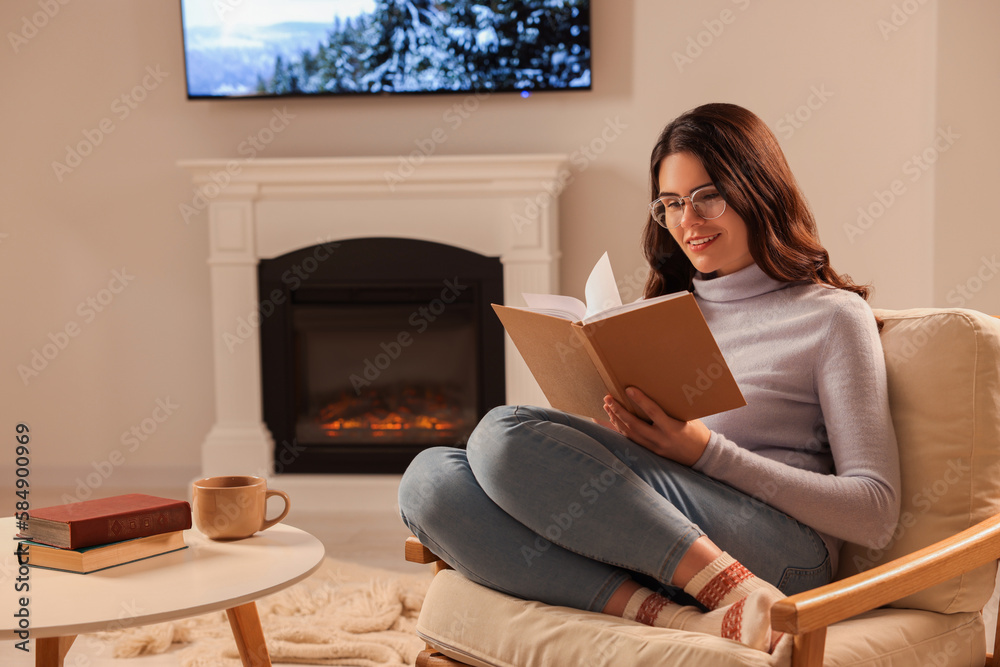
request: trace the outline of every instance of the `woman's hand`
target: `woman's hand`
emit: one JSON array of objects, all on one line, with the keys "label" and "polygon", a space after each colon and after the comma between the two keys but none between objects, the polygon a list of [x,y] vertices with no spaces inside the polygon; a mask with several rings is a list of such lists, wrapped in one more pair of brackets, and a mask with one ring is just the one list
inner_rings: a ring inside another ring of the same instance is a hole
[{"label": "woman's hand", "polygon": [[651,399],[635,387],[630,387],[625,390],[629,398],[647,415],[653,420],[649,424],[631,413],[609,395],[605,397],[604,409],[609,414],[610,424],[597,421],[616,430],[638,444],[659,455],[690,467],[699,460],[707,446],[711,432],[700,420],[684,421],[677,420],[669,416]]}]

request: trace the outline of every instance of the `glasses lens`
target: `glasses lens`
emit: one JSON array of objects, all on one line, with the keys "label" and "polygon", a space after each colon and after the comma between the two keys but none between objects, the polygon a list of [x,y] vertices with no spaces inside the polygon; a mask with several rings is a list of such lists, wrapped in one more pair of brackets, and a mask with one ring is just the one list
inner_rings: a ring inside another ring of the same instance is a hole
[{"label": "glasses lens", "polygon": [[650,206],[650,210],[654,219],[659,225],[669,229],[677,226],[680,222],[683,216],[683,201],[677,198],[670,197],[666,197],[654,201]]},{"label": "glasses lens", "polygon": [[699,216],[705,219],[713,219],[722,215],[725,210],[726,205],[724,200],[717,190],[712,188],[698,191],[692,199],[692,205]]}]

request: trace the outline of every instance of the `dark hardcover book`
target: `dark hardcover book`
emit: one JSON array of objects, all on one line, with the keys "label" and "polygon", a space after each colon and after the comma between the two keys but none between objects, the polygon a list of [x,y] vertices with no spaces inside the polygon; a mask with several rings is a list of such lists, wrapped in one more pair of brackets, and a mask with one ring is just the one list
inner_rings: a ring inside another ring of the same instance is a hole
[{"label": "dark hardcover book", "polygon": [[164,533],[190,529],[192,524],[191,511],[189,502],[141,494],[126,494],[102,499],[97,499],[31,510],[26,527],[21,530],[22,535],[33,541],[66,549],[76,549]]}]

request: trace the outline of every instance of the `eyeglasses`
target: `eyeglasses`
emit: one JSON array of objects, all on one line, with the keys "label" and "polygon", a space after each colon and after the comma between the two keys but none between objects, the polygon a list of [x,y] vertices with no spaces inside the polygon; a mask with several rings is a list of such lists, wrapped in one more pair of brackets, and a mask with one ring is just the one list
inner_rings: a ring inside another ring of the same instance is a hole
[{"label": "eyeglasses", "polygon": [[680,225],[683,218],[685,209],[684,200],[689,200],[695,213],[704,220],[716,219],[726,211],[726,202],[713,184],[694,191],[690,196],[668,196],[657,199],[648,206],[654,220],[661,226],[667,229],[673,229]]}]

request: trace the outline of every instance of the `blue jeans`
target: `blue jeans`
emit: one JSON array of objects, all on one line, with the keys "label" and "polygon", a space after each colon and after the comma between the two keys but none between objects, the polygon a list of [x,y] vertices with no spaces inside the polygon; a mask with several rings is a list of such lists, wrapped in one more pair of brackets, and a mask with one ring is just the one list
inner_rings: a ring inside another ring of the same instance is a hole
[{"label": "blue jeans", "polygon": [[670,584],[675,568],[693,542],[704,534],[757,575],[790,595],[828,583],[832,573],[825,543],[812,529],[756,499],[682,465],[659,456],[591,420],[554,410],[527,406],[501,406],[489,412],[471,435],[466,450],[444,447],[426,450],[416,457],[402,478],[398,496],[403,521],[422,543],[471,580],[517,597],[592,611],[601,611],[614,591],[630,577],[671,597],[678,592]]}]

